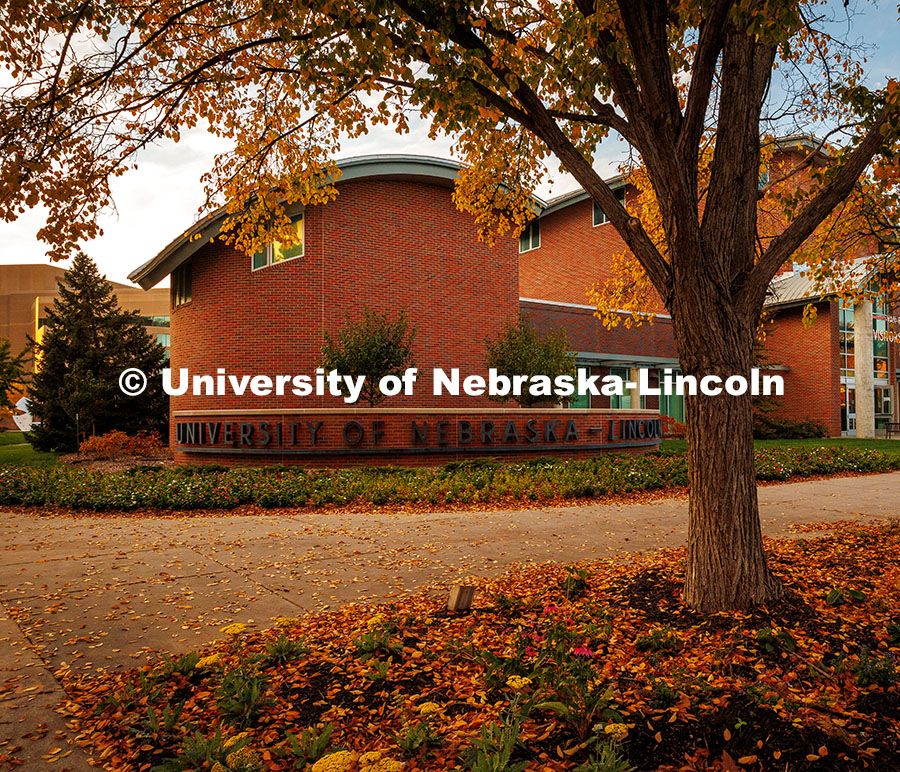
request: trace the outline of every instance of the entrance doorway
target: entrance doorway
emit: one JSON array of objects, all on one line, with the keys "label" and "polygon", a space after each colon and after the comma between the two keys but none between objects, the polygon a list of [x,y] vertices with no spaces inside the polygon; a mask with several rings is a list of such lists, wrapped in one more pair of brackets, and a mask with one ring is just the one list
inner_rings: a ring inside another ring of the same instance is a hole
[{"label": "entrance doorway", "polygon": [[840,387],[841,395],[841,428],[842,436],[856,436],[856,404],[855,383],[854,379],[848,379],[847,382],[842,382]]}]

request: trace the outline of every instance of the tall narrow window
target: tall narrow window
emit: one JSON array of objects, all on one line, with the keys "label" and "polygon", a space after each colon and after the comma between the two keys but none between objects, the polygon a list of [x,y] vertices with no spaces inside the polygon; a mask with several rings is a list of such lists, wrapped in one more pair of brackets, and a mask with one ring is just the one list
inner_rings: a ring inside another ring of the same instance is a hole
[{"label": "tall narrow window", "polygon": [[[621,395],[611,395],[610,402],[611,409],[627,410],[632,408],[631,392],[627,390]],[[622,379],[623,383],[628,384],[630,377],[630,368],[614,368],[610,368],[610,375],[617,376]]]},{"label": "tall narrow window", "polygon": [[190,302],[192,298],[192,266],[191,261],[188,261],[179,266],[173,271],[171,281],[171,304],[173,308]]},{"label": "tall narrow window", "polygon": [[536,219],[531,221],[521,233],[519,239],[519,252],[521,253],[535,249],[540,247],[540,220]]},{"label": "tall narrow window", "polygon": [[[593,225],[596,226],[609,222],[609,219],[606,214],[595,202],[593,205]],[[624,207],[625,204],[625,191],[623,187],[613,192],[617,199]]]},{"label": "tall narrow window", "polygon": [[264,249],[254,255],[252,259],[252,268],[255,270],[300,257],[304,256],[304,219],[302,214],[290,218],[295,232],[295,243],[291,246],[286,246],[277,241],[267,245]]},{"label": "tall narrow window", "polygon": [[[568,400],[568,409],[589,409],[591,406],[591,397],[590,392],[582,395],[574,394]],[[590,377],[590,368],[582,367],[578,367],[578,371],[584,371],[586,376]]]},{"label": "tall narrow window", "polygon": [[888,307],[884,297],[879,297],[873,300],[873,331],[876,335],[873,344],[873,354],[874,376],[875,380],[888,380],[889,344],[886,334],[888,329]]}]

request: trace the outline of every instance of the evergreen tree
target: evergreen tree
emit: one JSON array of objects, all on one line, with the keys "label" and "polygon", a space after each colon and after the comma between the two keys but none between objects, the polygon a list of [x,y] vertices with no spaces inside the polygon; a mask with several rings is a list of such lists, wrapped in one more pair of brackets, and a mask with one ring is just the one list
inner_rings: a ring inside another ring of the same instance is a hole
[{"label": "evergreen tree", "polygon": [[9,340],[0,338],[0,417],[5,412],[11,412],[14,407],[12,396],[14,392],[24,389],[26,382],[25,366],[26,362],[27,349],[16,356],[12,354]]},{"label": "evergreen tree", "polygon": [[[165,364],[164,350],[146,330],[137,313],[120,310],[111,284],[85,254],[78,254],[59,285],[59,296],[47,311],[43,339],[35,344],[35,370],[29,394],[33,414],[40,423],[27,437],[37,450],[76,450],[79,440],[90,434],[102,434],[115,429],[133,434],[141,430],[158,430],[165,436],[168,424],[168,398],[161,389],[161,371]],[[142,370],[148,378],[147,388],[141,395],[130,397],[121,392],[118,381],[121,371],[133,367]]]}]

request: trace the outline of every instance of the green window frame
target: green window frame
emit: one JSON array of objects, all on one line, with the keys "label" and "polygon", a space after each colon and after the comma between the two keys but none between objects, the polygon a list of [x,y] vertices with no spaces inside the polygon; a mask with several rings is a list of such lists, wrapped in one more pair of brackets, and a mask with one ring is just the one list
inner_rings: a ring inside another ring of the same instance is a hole
[{"label": "green window frame", "polygon": [[[575,394],[567,401],[567,409],[591,409],[591,397],[590,393],[582,395]],[[586,371],[589,376],[590,374],[590,367],[578,367],[576,372]]]},{"label": "green window frame", "polygon": [[[593,208],[593,226],[595,227],[609,222],[609,219],[604,211],[594,201]],[[625,191],[623,187],[613,192],[617,199],[624,207],[625,204]]]},{"label": "green window frame", "polygon": [[302,213],[292,217],[291,221],[296,235],[296,242],[293,246],[287,247],[276,241],[269,244],[262,250],[253,255],[252,262],[252,270],[259,270],[279,263],[298,258],[303,257],[305,253],[305,239],[304,218]]},{"label": "green window frame", "polygon": [[[610,398],[610,408],[616,410],[627,410],[631,409],[631,393],[627,391],[622,395],[612,395]],[[628,382],[630,378],[630,368],[620,367],[610,368],[610,374],[621,378],[624,383]]]},{"label": "green window frame", "polygon": [[534,219],[528,224],[519,236],[519,253],[527,252],[540,247],[540,219]]}]

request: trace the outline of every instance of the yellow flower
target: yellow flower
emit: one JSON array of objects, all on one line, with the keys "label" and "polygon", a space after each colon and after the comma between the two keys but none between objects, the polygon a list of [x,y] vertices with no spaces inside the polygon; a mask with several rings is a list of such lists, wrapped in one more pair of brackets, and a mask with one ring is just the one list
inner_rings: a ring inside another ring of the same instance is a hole
[{"label": "yellow flower", "polygon": [[224,766],[219,762],[215,762],[211,770],[211,772],[227,772]]},{"label": "yellow flower", "polygon": [[418,709],[420,714],[424,716],[440,711],[440,707],[437,703],[431,702],[426,702],[421,704]]},{"label": "yellow flower", "polygon": [[355,758],[354,754],[349,751],[338,751],[324,756],[317,761],[313,765],[310,772],[346,772],[352,764]]},{"label": "yellow flower", "polygon": [[515,675],[511,675],[506,681],[506,685],[513,689],[523,689],[533,682],[530,678]]},{"label": "yellow flower", "polygon": [[240,634],[246,630],[246,624],[240,623],[233,623],[226,626],[221,629],[221,632],[227,635],[232,635],[236,636]]},{"label": "yellow flower", "polygon": [[275,621],[276,627],[283,628],[290,627],[294,625],[299,622],[299,618],[290,617],[278,616]]},{"label": "yellow flower", "polygon": [[243,770],[257,767],[260,762],[260,756],[248,747],[245,746],[226,756],[226,762],[229,768],[233,770]]},{"label": "yellow flower", "polygon": [[610,723],[605,726],[603,731],[613,739],[619,741],[623,740],[628,735],[628,729],[625,724],[617,723]]},{"label": "yellow flower", "polygon": [[382,613],[377,613],[371,617],[367,620],[366,625],[370,630],[374,629],[381,625],[385,621],[385,617]]},{"label": "yellow flower", "polygon": [[197,663],[196,667],[201,669],[209,667],[219,663],[222,659],[222,655],[220,653],[217,653],[201,658]]},{"label": "yellow flower", "polygon": [[242,732],[229,738],[223,743],[223,748],[227,750],[235,745],[239,741],[247,737],[248,737],[248,732]]},{"label": "yellow flower", "polygon": [[359,760],[360,772],[400,772],[404,763],[383,756],[381,752],[377,751],[371,751],[362,755]]}]

